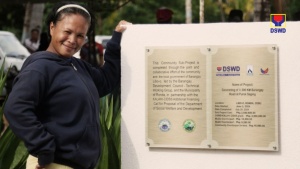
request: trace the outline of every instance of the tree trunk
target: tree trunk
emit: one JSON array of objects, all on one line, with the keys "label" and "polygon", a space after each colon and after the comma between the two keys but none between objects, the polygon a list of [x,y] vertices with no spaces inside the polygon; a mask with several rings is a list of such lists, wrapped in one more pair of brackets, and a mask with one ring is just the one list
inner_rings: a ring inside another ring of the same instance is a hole
[{"label": "tree trunk", "polygon": [[192,7],[191,0],[185,0],[185,4],[186,14],[186,23],[189,24],[187,23],[192,23]]},{"label": "tree trunk", "polygon": [[27,38],[31,35],[30,34],[31,29],[36,28],[41,31],[42,30],[43,20],[44,7],[45,7],[44,3],[40,3],[32,4],[28,2],[26,5],[26,9],[25,14],[23,30],[21,43],[22,41],[22,44],[25,40]]},{"label": "tree trunk", "polygon": [[23,44],[26,38],[27,38],[27,34],[29,31],[31,16],[32,8],[32,4],[28,2],[26,5],[25,14],[23,28],[22,37],[21,41]]},{"label": "tree trunk", "polygon": [[254,3],[254,21],[266,21],[270,20],[270,1],[268,0],[255,0]]},{"label": "tree trunk", "polygon": [[200,1],[199,10],[199,17],[200,23],[204,23],[204,0],[198,0]]},{"label": "tree trunk", "polygon": [[223,3],[222,0],[218,0],[218,4],[220,9],[221,17],[222,22],[225,22],[226,20],[223,7]]}]

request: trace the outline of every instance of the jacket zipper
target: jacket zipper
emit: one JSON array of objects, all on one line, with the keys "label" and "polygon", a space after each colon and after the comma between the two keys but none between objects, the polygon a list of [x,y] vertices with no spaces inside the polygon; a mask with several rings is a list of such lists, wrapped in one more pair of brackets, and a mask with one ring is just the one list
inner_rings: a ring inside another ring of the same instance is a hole
[{"label": "jacket zipper", "polygon": [[74,65],[73,63],[70,63],[75,71],[77,71],[77,69]]},{"label": "jacket zipper", "polygon": [[[89,92],[92,99],[92,103],[94,108],[94,112],[96,110],[95,106],[96,107],[94,102],[93,101],[93,97],[92,93],[89,88],[85,81],[81,78],[79,74],[76,73],[79,78],[83,83],[86,87]],[[99,131],[101,126],[102,125],[98,124],[98,120],[101,120],[99,119],[97,120],[96,121],[96,122],[99,126],[96,127],[97,129],[98,134],[100,143],[101,145],[102,140],[101,142],[100,135],[100,131]],[[76,72],[77,72],[77,68],[75,66],[71,61],[70,63],[71,65]],[[93,118],[95,116],[93,112],[92,115]],[[98,113],[100,112],[96,112],[96,114]],[[100,156],[98,153],[98,157]],[[96,118],[94,119],[97,119],[97,115]],[[100,149],[101,147],[101,146],[100,144]]]},{"label": "jacket zipper", "polygon": [[[94,110],[96,110],[95,107],[96,107],[94,102],[93,101],[93,97],[92,93],[89,88],[85,81],[80,77],[81,76],[77,74],[77,75],[79,78],[83,83],[86,87],[89,92],[90,95],[92,99],[92,103],[94,108]],[[73,63],[72,62],[70,63],[74,70],[77,72],[77,69]]]}]

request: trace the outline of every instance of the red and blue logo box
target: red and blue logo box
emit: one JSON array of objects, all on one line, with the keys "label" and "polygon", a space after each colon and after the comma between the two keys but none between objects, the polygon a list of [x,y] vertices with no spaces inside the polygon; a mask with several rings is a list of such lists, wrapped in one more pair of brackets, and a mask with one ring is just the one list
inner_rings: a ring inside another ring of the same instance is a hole
[{"label": "red and blue logo box", "polygon": [[286,14],[270,14],[270,33],[286,33]]}]

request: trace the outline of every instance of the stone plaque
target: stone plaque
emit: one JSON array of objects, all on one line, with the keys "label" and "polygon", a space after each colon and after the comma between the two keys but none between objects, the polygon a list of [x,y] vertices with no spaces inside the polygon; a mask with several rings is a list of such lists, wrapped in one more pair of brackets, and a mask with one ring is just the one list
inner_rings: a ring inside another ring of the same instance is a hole
[{"label": "stone plaque", "polygon": [[186,47],[146,47],[146,101],[147,109],[146,124],[147,134],[146,142],[151,147],[197,148],[220,149],[261,150],[278,151],[278,76],[277,64],[278,50],[276,45],[247,45],[243,46],[208,46]]}]

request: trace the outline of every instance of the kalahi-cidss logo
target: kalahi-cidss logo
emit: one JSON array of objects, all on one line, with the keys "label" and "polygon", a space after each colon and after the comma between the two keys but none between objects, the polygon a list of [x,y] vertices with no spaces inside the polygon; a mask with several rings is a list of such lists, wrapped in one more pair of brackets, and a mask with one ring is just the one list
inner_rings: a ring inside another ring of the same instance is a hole
[{"label": "kalahi-cidss logo", "polygon": [[270,14],[270,33],[286,33],[286,14]]}]

